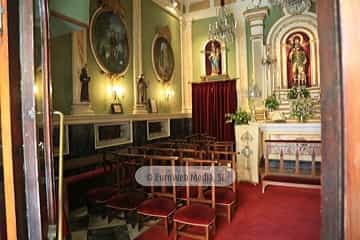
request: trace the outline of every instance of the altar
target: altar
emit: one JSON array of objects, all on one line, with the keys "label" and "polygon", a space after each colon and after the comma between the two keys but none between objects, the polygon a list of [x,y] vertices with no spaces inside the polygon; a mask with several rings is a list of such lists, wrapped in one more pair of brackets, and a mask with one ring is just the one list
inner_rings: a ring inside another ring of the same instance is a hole
[{"label": "altar", "polygon": [[[237,164],[238,164],[237,171],[239,181],[245,181],[258,184],[260,179],[261,165],[261,161],[264,157],[265,141],[270,140],[297,141],[317,141],[321,139],[321,124],[319,120],[314,120],[303,123],[293,122],[276,123],[274,122],[265,122],[267,121],[250,123],[247,125],[236,125],[235,129],[236,151],[239,152]],[[290,155],[285,157],[289,160],[294,160],[295,156]],[[316,161],[321,161],[318,156]],[[304,158],[310,158],[305,156]]]}]

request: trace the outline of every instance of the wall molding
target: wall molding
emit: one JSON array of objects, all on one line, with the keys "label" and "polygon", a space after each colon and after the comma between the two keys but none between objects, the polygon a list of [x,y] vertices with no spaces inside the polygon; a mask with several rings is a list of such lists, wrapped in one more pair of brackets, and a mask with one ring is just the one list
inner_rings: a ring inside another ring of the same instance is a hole
[{"label": "wall molding", "polygon": [[64,119],[65,124],[70,125],[92,124],[105,123],[110,123],[128,121],[143,121],[150,120],[167,119],[165,118],[171,119],[175,119],[192,118],[192,113],[152,113],[150,114],[104,114],[82,115],[66,115]]},{"label": "wall molding", "polygon": [[155,3],[168,13],[174,17],[178,18],[179,20],[182,16],[182,15],[181,11],[177,8],[178,9],[175,9],[170,6],[168,1],[162,0],[151,0]]}]

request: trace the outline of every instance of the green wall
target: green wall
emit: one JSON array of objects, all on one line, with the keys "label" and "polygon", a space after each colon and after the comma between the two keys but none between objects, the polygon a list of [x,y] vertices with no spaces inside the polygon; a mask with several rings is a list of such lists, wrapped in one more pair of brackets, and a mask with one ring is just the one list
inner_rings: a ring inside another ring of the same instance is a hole
[{"label": "green wall", "polygon": [[[192,65],[193,63],[193,82],[200,82],[201,68],[201,52],[205,44],[208,40],[208,28],[209,24],[215,22],[215,16],[210,18],[202,19],[193,21],[192,26],[192,45],[193,49],[192,50],[193,60]],[[235,41],[227,46],[227,70],[230,77],[239,77],[236,74],[236,62]]]},{"label": "green wall", "polygon": [[[158,106],[159,112],[180,112],[182,99],[181,92],[181,47],[180,24],[178,19],[165,11],[151,0],[141,0],[142,11],[142,45],[143,67],[143,71],[145,79],[148,84],[148,97],[156,100]],[[158,29],[165,26],[168,26],[171,34],[171,45],[174,51],[175,65],[174,76],[168,87],[174,91],[174,96],[168,101],[164,100],[163,96],[163,92],[166,86],[166,85],[158,81],[155,75],[152,64],[152,43]]]},{"label": "green wall", "polygon": [[72,61],[71,34],[68,34],[51,39],[51,59],[52,75],[53,101],[54,109],[61,111],[65,114],[70,114],[71,110],[72,100]]},{"label": "green wall", "polygon": [[[110,89],[112,85],[112,80],[105,74],[101,70],[97,64],[91,50],[90,44],[88,44],[88,65],[89,75],[91,76],[91,80],[89,89],[90,93],[90,99],[94,112],[99,114],[111,112],[110,104],[112,103],[113,99]],[[123,0],[121,2],[125,10],[125,14],[124,18],[127,25],[128,31],[128,35],[130,43],[130,50],[131,56],[128,70],[124,76],[118,79],[119,85],[123,87],[125,90],[124,98],[120,98],[124,113],[131,113],[133,109],[133,82],[132,41],[132,0]],[[97,0],[92,0],[90,6],[90,17],[96,9],[97,5]]]},{"label": "green wall", "polygon": [[[166,113],[177,112],[181,112],[181,67],[180,24],[178,19],[166,12],[151,0],[142,0],[142,26],[143,70],[148,86],[148,97],[157,100],[158,107],[158,111]],[[53,35],[52,42],[52,72],[54,91],[53,90],[55,108],[67,114],[71,114],[72,94],[72,46],[71,33],[58,36]],[[170,28],[172,39],[171,44],[174,50],[175,62],[175,66],[174,77],[169,86],[174,92],[174,96],[168,101],[163,98],[161,94],[166,87],[156,79],[152,66],[151,52],[152,42],[158,28],[166,25]],[[110,89],[112,85],[112,81],[107,75],[102,73],[96,62],[91,50],[90,44],[88,42],[88,70],[91,80],[89,87],[90,100],[95,113],[102,114],[111,112],[110,105],[113,99]],[[132,0],[123,0],[122,3],[125,9],[125,20],[128,28],[131,52],[130,64],[128,70],[125,75],[117,80],[119,85],[125,89],[125,93],[121,101],[124,113],[132,113],[134,103],[133,74],[133,58],[132,48],[133,44],[132,37],[133,30],[132,23]],[[90,1],[90,17],[96,9],[97,0]],[[58,25],[52,27],[58,28]]]}]

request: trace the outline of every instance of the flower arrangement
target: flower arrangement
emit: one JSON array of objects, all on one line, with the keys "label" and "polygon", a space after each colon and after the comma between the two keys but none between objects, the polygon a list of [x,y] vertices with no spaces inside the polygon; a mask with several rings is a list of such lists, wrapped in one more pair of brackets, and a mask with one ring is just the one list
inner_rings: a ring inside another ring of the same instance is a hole
[{"label": "flower arrangement", "polygon": [[313,116],[314,111],[313,106],[314,106],[314,102],[308,96],[307,98],[303,97],[299,97],[291,103],[291,109],[290,116],[293,117],[297,118],[299,122],[302,122],[309,118]]},{"label": "flower arrangement", "polygon": [[288,94],[288,99],[297,99],[299,97],[304,98],[308,98],[310,97],[310,93],[308,89],[304,87],[300,87],[300,88],[294,86],[294,87],[291,88]]},{"label": "flower arrangement", "polygon": [[265,101],[265,107],[270,111],[278,109],[279,105],[280,105],[279,102],[274,94],[273,95],[268,97]]},{"label": "flower arrangement", "polygon": [[250,122],[251,117],[249,113],[241,109],[240,108],[237,112],[233,113],[229,113],[225,114],[226,120],[227,123],[231,123],[233,122],[237,125],[248,124],[249,120]]}]

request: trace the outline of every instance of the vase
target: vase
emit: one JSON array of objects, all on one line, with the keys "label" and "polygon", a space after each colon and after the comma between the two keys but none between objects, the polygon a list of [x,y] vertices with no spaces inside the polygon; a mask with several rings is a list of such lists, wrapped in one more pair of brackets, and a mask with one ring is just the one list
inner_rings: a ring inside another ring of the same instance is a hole
[{"label": "vase", "polygon": [[300,123],[304,123],[305,121],[304,116],[302,115],[300,115],[298,119],[298,120]]}]

